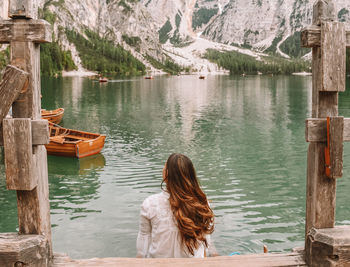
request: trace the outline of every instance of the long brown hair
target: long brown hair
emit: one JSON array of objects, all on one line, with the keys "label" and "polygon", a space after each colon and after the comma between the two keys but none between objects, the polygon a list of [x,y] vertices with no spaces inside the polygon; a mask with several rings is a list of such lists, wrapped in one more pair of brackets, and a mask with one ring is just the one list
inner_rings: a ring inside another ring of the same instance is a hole
[{"label": "long brown hair", "polygon": [[190,254],[194,255],[194,250],[198,248],[201,242],[207,247],[208,247],[206,236],[214,231],[214,215],[208,203],[207,197],[201,189],[197,179],[195,170],[191,161],[188,157],[182,154],[173,153],[169,157],[165,166],[164,180],[166,184],[166,190],[170,195],[169,199],[171,208],[180,233],[183,247],[187,249]]}]

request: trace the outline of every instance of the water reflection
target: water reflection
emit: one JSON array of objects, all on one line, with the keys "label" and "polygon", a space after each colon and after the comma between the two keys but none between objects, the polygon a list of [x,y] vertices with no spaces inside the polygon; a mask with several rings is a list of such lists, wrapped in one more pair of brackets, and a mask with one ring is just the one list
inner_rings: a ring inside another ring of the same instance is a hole
[{"label": "water reflection", "polygon": [[105,165],[105,158],[101,153],[93,156],[81,159],[50,156],[48,158],[49,184],[50,188],[50,202],[53,215],[60,214],[70,216],[71,220],[82,217],[86,217],[88,213],[99,213],[101,210],[89,208],[86,204],[91,201],[98,198],[98,190],[100,186],[99,173],[102,172]]},{"label": "water reflection", "polygon": [[[55,251],[67,252],[71,256],[77,258],[91,257],[134,256],[138,222],[139,208],[144,198],[151,194],[159,192],[164,162],[170,153],[175,151],[185,153],[193,160],[203,187],[210,199],[216,215],[216,229],[213,237],[219,251],[223,256],[237,250],[242,253],[262,252],[262,244],[268,244],[270,251],[287,251],[294,247],[302,246],[304,237],[306,158],[307,144],[304,137],[304,119],[310,116],[311,90],[311,77],[259,76],[236,77],[222,76],[210,76],[204,81],[192,76],[168,77],[164,76],[149,80],[138,78],[123,80],[117,79],[103,86],[90,79],[71,78],[43,80],[43,107],[49,109],[65,107],[64,127],[102,133],[108,135],[102,153],[103,157],[84,161],[73,159],[49,157],[50,194]],[[350,164],[345,163],[350,150],[347,144],[344,151],[344,177],[338,182],[337,223],[349,223],[350,212],[347,208],[347,194],[349,190]],[[340,114],[350,118],[350,92],[346,91],[340,98]],[[10,203],[6,194],[0,190],[1,197]],[[11,214],[6,222],[17,220]]]}]

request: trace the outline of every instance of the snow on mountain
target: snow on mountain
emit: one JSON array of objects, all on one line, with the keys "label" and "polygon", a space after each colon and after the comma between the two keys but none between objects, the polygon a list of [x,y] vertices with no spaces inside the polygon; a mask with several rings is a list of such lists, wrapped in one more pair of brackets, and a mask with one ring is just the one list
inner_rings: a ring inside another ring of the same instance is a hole
[{"label": "snow on mountain", "polygon": [[[64,33],[65,29],[72,29],[83,34],[86,28],[96,32],[101,36],[123,46],[139,59],[147,64],[146,54],[160,61],[169,56],[181,64],[187,64],[195,69],[200,69],[204,59],[197,56],[198,52],[209,46],[213,48],[234,49],[238,46],[257,51],[263,51],[267,49],[277,52],[286,57],[291,56],[289,49],[281,49],[294,44],[299,37],[297,34],[302,27],[311,24],[313,0],[183,0],[83,0],[35,0],[40,9],[55,15],[54,32],[61,46],[67,50],[72,50],[74,60],[80,66],[79,56],[73,44],[69,43]],[[350,21],[350,0],[335,0],[339,21]],[[141,42],[137,49],[127,44],[123,36],[140,38]],[[7,18],[8,0],[0,0],[0,17]],[[209,70],[213,69],[212,64],[206,61]],[[217,43],[227,44],[223,46]],[[246,49],[241,51],[248,53]]]},{"label": "snow on mountain", "polygon": [[[303,27],[307,25],[311,24],[312,14],[312,8],[314,1],[304,0],[254,0],[250,1],[242,0],[231,0],[225,7],[221,15],[216,17],[211,23],[209,23],[203,32],[202,36],[213,41],[229,44],[235,44],[247,46],[260,50],[264,50],[268,48],[276,42],[278,47],[287,37],[292,35]],[[344,21],[349,21],[350,1],[346,0],[335,0],[338,17]]]}]

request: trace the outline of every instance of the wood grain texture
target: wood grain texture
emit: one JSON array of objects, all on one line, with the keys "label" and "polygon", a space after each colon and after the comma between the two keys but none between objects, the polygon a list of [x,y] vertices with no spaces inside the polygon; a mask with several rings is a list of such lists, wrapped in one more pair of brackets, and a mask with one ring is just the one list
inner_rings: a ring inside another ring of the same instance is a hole
[{"label": "wood grain texture", "polygon": [[[45,145],[50,143],[49,132],[48,125],[48,121],[46,120],[33,120],[31,121],[32,139],[32,145]],[[1,139],[0,145],[3,145],[3,143]],[[1,132],[2,130],[2,125],[1,127]]]},{"label": "wood grain texture", "polygon": [[19,69],[14,66],[8,65],[5,70],[3,78],[0,84],[0,104],[1,102],[0,109],[0,145],[3,145],[2,126],[2,121],[8,113],[12,104],[18,97],[21,92],[25,92],[28,87],[28,80],[29,74]]},{"label": "wood grain texture", "polygon": [[327,21],[335,21],[336,19],[336,14],[334,2],[331,0],[318,0],[314,2],[313,11],[313,19],[312,21],[313,25],[321,25],[322,22]]},{"label": "wood grain texture", "polygon": [[345,24],[338,22],[322,22],[321,27],[321,52],[322,56],[321,59],[321,72],[322,86],[318,89],[321,91],[333,92],[331,91],[341,92],[345,91],[346,67]]},{"label": "wood grain texture", "polygon": [[307,236],[308,249],[306,252],[306,256],[309,260],[309,267],[315,267],[324,266],[337,267],[350,266],[350,236],[349,234],[350,230],[350,226],[337,226],[337,227],[325,229],[319,229],[311,228]]},{"label": "wood grain texture", "polygon": [[45,237],[40,235],[19,235],[16,233],[0,233],[0,266],[5,267],[10,267],[19,266],[19,263],[24,263],[20,266],[30,266],[43,267],[49,266],[48,251],[48,243]]},{"label": "wood grain texture", "polygon": [[55,124],[59,124],[61,122],[64,115],[64,108],[57,108],[59,109],[51,110],[41,110],[41,115],[42,119],[45,119]]},{"label": "wood grain texture", "polygon": [[[302,29],[301,34],[301,46],[307,48],[312,48],[318,46],[320,46],[321,42],[321,28],[320,26],[312,25]],[[345,43],[346,47],[350,48],[350,29],[346,27]]]},{"label": "wood grain texture", "polygon": [[343,173],[343,144],[344,122],[344,117],[329,117],[329,142],[330,162],[329,175],[327,174],[328,178],[338,178],[342,177]]},{"label": "wood grain texture", "polygon": [[[325,152],[326,143],[317,142],[313,142],[309,144],[308,152],[307,173],[306,217],[305,230],[305,237],[312,227],[319,228],[330,228],[334,227],[335,221],[336,186],[336,179],[329,179],[325,174]],[[329,50],[319,46],[312,47],[313,58],[312,67],[313,71],[312,88],[312,118],[325,118],[334,116],[338,116],[338,92],[322,92],[323,88],[327,88],[328,84],[325,87],[323,76],[324,71],[322,62],[325,62],[324,57]],[[325,11],[316,10],[321,6],[316,4],[314,7],[314,14],[319,14],[321,21],[322,17],[320,14],[328,13]],[[328,38],[333,34],[327,34],[326,40],[320,41],[320,45],[330,45]],[[329,26],[337,32],[338,26]],[[335,88],[341,88],[341,85],[336,83]],[[309,245],[306,241],[305,246],[307,251]],[[326,1],[317,1],[324,3]],[[321,7],[323,8],[327,6],[327,5]],[[335,37],[334,41],[338,39]],[[327,62],[330,64],[333,62]]]},{"label": "wood grain texture", "polygon": [[48,120],[43,120],[39,119],[41,120],[33,120],[31,121],[32,133],[32,144],[35,145],[44,145],[49,144],[50,141],[49,136]]},{"label": "wood grain texture", "polygon": [[43,43],[52,42],[52,34],[51,25],[47,21],[43,20],[0,20],[0,43],[9,43],[13,41],[26,42]]},{"label": "wood grain texture", "polygon": [[35,16],[33,6],[33,0],[9,0],[9,5],[8,16],[11,18],[22,18],[31,19],[35,18]]},{"label": "wood grain texture", "polygon": [[6,179],[7,189],[10,190],[33,190],[37,185],[37,177],[33,176],[32,146],[31,119],[4,119],[3,123],[5,158]]},{"label": "wood grain texture", "polygon": [[[326,142],[327,140],[327,127],[326,118],[310,118],[305,121],[306,128],[305,135],[306,142]],[[343,139],[343,141],[350,141],[350,118],[344,118]]]},{"label": "wood grain texture", "polygon": [[26,91],[28,86],[28,78],[29,74],[14,66],[8,65],[5,70],[3,77],[0,84],[0,104],[1,102],[0,111],[0,123],[5,118],[9,111],[12,104],[18,97],[21,91]]},{"label": "wood grain texture", "polygon": [[[12,106],[13,114],[13,118],[29,118],[33,120],[41,119],[41,101],[40,96],[41,92],[40,85],[40,48],[39,43],[42,41],[47,41],[51,40],[51,34],[48,29],[49,25],[47,22],[39,21],[15,19],[12,24],[20,24],[11,26],[11,22],[0,26],[5,28],[6,36],[7,40],[1,40],[6,42],[10,42],[11,64],[29,73],[29,79],[28,90],[19,96]],[[47,153],[44,145],[38,145],[33,147],[33,153],[32,157],[33,163],[33,175],[37,178],[38,184],[36,188],[30,191],[17,191],[18,224],[20,234],[38,234],[43,235],[47,238],[49,245],[49,258],[52,254],[50,213],[47,162]],[[38,31],[36,27],[44,27],[45,29]],[[41,34],[31,34],[31,31]],[[6,27],[13,27],[11,31]]]},{"label": "wood grain texture", "polygon": [[108,266],[129,267],[135,266],[152,267],[168,267],[189,266],[212,267],[230,267],[234,266],[245,267],[284,267],[301,266],[299,267],[307,266],[303,258],[304,258],[303,254],[297,253],[277,254],[268,253],[264,254],[246,255],[225,256],[202,258],[186,258],[188,259],[174,258],[170,259],[164,258],[156,258],[152,259],[148,258],[144,259],[136,258],[99,258],[79,260],[71,260],[68,256],[60,254],[55,254],[53,263],[53,267],[60,267],[67,266],[74,267],[83,266],[90,267],[95,266],[104,267]]}]

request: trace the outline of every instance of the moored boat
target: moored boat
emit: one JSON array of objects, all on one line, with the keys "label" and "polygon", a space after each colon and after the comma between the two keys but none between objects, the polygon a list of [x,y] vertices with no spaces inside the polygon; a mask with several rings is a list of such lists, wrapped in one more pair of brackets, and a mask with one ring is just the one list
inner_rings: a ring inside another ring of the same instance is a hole
[{"label": "moored boat", "polygon": [[49,122],[50,143],[46,145],[47,153],[51,155],[81,158],[96,154],[97,154],[103,149],[105,141],[106,136],[101,134],[87,132],[64,128],[53,124]]},{"label": "moored boat", "polygon": [[99,82],[101,83],[108,82],[108,79],[104,77],[105,78],[99,78]]},{"label": "moored boat", "polygon": [[199,75],[199,79],[203,79],[204,81],[205,77],[206,76],[201,75],[200,77]]},{"label": "moored boat", "polygon": [[48,121],[53,123],[55,124],[59,124],[61,121],[64,115],[64,108],[59,108],[55,110],[48,110],[42,109],[41,112],[41,116],[43,119],[47,119]]},{"label": "moored boat", "polygon": [[153,79],[153,76],[146,76],[143,78],[148,79]]}]

